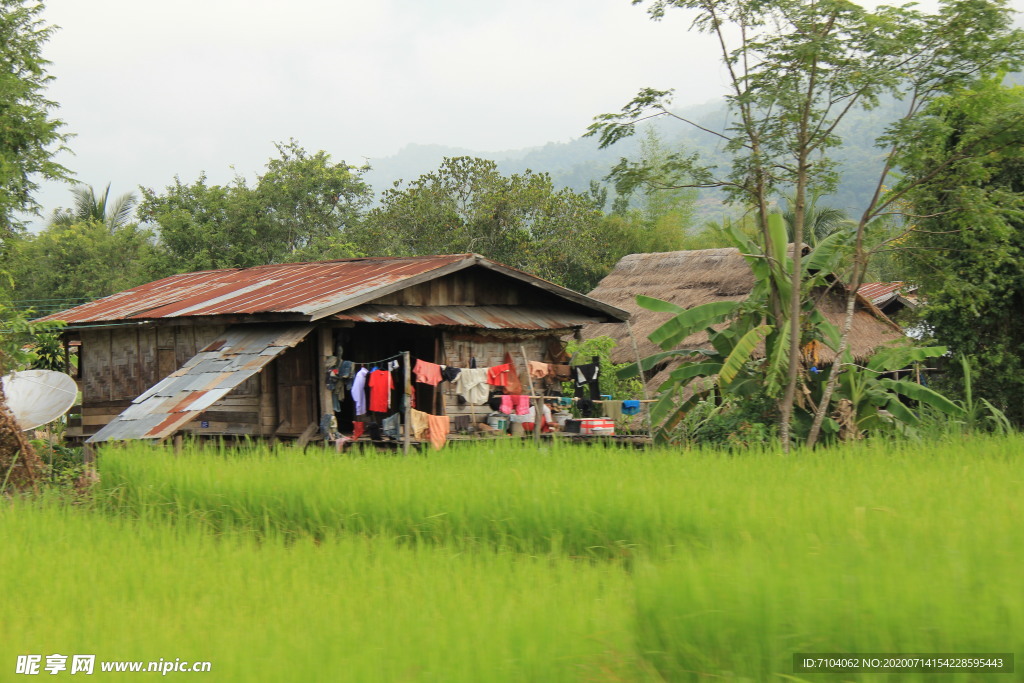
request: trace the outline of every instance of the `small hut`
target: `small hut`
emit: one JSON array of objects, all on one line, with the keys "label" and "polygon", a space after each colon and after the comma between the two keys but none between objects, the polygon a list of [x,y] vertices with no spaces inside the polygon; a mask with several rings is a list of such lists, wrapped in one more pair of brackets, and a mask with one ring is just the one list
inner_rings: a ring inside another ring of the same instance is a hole
[{"label": "small hut", "polygon": [[[441,256],[370,258],[225,269],[175,275],[48,316],[69,323],[63,334],[68,349],[77,349],[81,423],[69,431],[92,442],[129,439],[162,439],[179,434],[307,438],[333,417],[341,429],[352,428],[358,417],[352,395],[343,391],[345,367],[393,367],[404,358],[460,368],[489,368],[511,357],[522,372],[527,360],[552,363],[563,360],[562,338],[589,324],[625,321],[629,315],[618,308],[471,253]],[[488,408],[461,400],[449,385],[411,384],[414,406],[423,413],[453,417],[486,414]],[[398,385],[389,407],[398,412],[405,391]]]},{"label": "small hut", "polygon": [[869,301],[887,316],[894,316],[906,309],[914,310],[918,307],[917,286],[904,282],[879,282],[875,283],[864,283],[858,289],[858,293]]},{"label": "small hut", "polygon": [[[585,326],[581,333],[584,338],[608,336],[619,342],[612,354],[612,360],[619,363],[636,361],[636,357],[629,334],[631,327],[641,358],[662,350],[647,337],[672,315],[650,311],[639,306],[635,301],[638,294],[658,298],[686,308],[717,301],[741,301],[749,295],[754,285],[754,275],[745,259],[735,247],[714,249],[625,255],[589,295],[630,313],[630,322],[596,323]],[[901,329],[865,298],[858,296],[849,342],[854,358],[864,359],[879,347],[905,338]],[[820,292],[817,307],[833,324],[841,325],[846,309],[846,288],[835,280],[832,286]],[[669,364],[648,374],[648,389],[657,390],[673,366]],[[680,348],[701,348],[707,346],[708,335],[702,331],[690,336],[680,344]],[[834,361],[835,353],[826,347],[821,355],[824,365]]]}]

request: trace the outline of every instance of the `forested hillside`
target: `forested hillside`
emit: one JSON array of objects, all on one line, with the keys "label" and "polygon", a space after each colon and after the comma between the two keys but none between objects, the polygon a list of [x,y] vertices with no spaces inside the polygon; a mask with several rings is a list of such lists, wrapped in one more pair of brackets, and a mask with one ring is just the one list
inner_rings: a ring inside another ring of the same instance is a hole
[{"label": "forested hillside", "polygon": [[[371,169],[364,178],[378,193],[390,187],[397,180],[410,181],[439,167],[444,157],[471,156],[496,161],[498,170],[505,174],[518,174],[529,170],[548,173],[556,186],[586,193],[592,181],[602,181],[619,158],[638,155],[642,136],[635,136],[607,149],[600,149],[596,139],[582,137],[564,142],[553,142],[527,149],[486,152],[436,145],[409,144],[393,156],[370,160]],[[835,195],[822,197],[822,203],[851,213],[864,205],[864,198],[873,191],[882,152],[870,144],[899,113],[899,103],[891,101],[872,111],[852,113],[839,130],[839,135],[849,142],[834,155],[840,164],[840,183]],[[665,146],[672,149],[688,149],[719,165],[727,163],[720,139],[683,122],[664,118],[650,123],[657,131]],[[679,116],[712,130],[726,133],[729,125],[727,111],[723,102],[716,101],[682,108],[676,112]],[[726,210],[718,204],[719,195],[716,191],[704,190],[698,203],[698,214],[715,218]]]}]

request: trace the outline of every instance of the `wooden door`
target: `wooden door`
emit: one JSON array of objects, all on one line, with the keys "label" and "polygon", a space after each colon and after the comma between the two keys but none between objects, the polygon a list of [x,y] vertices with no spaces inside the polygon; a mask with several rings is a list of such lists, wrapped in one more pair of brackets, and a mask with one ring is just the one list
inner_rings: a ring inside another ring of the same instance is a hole
[{"label": "wooden door", "polygon": [[310,424],[318,421],[316,411],[317,365],[314,353],[315,346],[312,340],[315,335],[311,335],[297,346],[284,352],[275,362],[275,369],[279,425],[276,432],[282,435],[300,435]]}]

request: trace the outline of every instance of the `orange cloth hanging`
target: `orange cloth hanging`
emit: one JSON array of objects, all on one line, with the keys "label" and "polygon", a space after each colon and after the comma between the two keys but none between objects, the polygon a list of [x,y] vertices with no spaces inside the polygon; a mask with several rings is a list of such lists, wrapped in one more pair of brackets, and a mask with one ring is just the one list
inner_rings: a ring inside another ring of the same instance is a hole
[{"label": "orange cloth hanging", "polygon": [[534,378],[541,379],[546,378],[551,372],[551,366],[547,363],[535,361],[528,361],[528,367],[530,375]]},{"label": "orange cloth hanging", "polygon": [[442,381],[441,369],[439,365],[419,359],[418,359],[413,369],[414,374],[417,382],[430,385],[435,386]]},{"label": "orange cloth hanging", "polygon": [[510,353],[506,352],[504,361],[509,367],[509,371],[506,384],[507,393],[512,394],[524,394],[523,386],[520,380],[516,365]]},{"label": "orange cloth hanging", "polygon": [[439,450],[446,444],[446,436],[450,429],[450,421],[448,415],[427,415],[427,421],[429,426],[428,437],[434,449]]}]

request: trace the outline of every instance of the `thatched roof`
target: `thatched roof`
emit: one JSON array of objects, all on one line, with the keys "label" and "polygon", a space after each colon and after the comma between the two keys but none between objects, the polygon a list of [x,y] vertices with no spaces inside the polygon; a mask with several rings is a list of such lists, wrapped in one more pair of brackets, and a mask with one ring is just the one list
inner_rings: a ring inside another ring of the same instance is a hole
[{"label": "thatched roof", "polygon": [[[662,350],[647,337],[672,315],[642,309],[636,302],[636,295],[655,297],[688,308],[714,301],[739,301],[747,297],[754,286],[753,272],[736,248],[715,249],[639,254],[625,256],[588,296],[629,312],[640,357],[645,357]],[[851,350],[857,359],[864,359],[879,347],[904,339],[902,331],[867,300],[859,296],[849,342]],[[612,351],[612,360],[619,363],[635,361],[636,357],[625,323],[586,325],[581,332],[584,339],[605,335],[615,339],[619,345]],[[845,309],[846,288],[837,282],[830,289],[821,288],[818,309],[834,324],[841,325]],[[707,333],[699,332],[685,339],[679,348],[707,348]],[[826,348],[820,359],[825,363],[832,363],[836,354]]]}]

